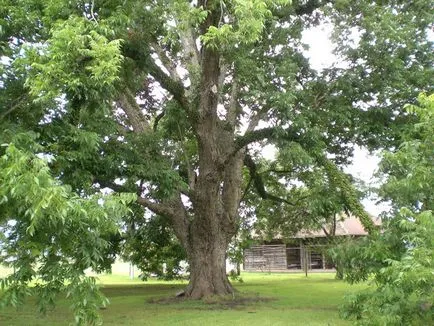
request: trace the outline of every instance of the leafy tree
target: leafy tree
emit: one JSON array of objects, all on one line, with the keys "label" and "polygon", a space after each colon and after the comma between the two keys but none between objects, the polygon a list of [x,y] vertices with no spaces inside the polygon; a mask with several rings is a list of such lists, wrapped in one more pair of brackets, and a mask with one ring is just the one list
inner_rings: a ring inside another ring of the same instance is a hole
[{"label": "leafy tree", "polygon": [[[41,148],[33,141],[36,135],[29,133],[15,135],[0,158],[0,263],[14,268],[14,273],[0,280],[1,289],[7,291],[0,297],[0,306],[10,304],[17,307],[23,304],[25,295],[33,295],[37,298],[39,309],[43,313],[54,306],[56,295],[63,291],[74,301],[72,306],[77,324],[94,323],[99,321],[98,309],[109,301],[98,291],[94,278],[85,276],[85,270],[91,268],[96,271],[109,270],[114,260],[111,239],[117,235],[120,220],[128,213],[127,204],[135,200],[136,195],[126,194],[100,195],[96,194],[84,198],[73,192],[69,186],[64,186],[50,174],[47,162],[34,153]],[[31,281],[37,282],[33,287],[27,287]]]},{"label": "leafy tree", "polygon": [[434,247],[432,236],[434,229],[434,219],[431,211],[424,211],[417,214],[407,209],[403,209],[395,217],[386,224],[386,229],[382,235],[372,236],[357,243],[347,243],[340,248],[339,256],[343,267],[344,279],[352,283],[372,279],[373,287],[353,295],[347,296],[341,312],[344,318],[355,320],[357,325],[432,325],[434,312],[433,305],[434,301],[433,290],[434,278],[432,271],[434,266],[433,257]]},{"label": "leafy tree", "polygon": [[[392,200],[395,214],[392,218],[386,220],[382,234],[372,235],[358,243],[347,243],[337,251],[344,270],[345,279],[352,283],[367,280],[372,277],[375,287],[347,298],[347,301],[343,308],[343,317],[356,319],[359,325],[432,325],[434,313],[434,276],[433,272],[434,266],[434,219],[432,213],[433,160],[434,136],[433,130],[434,96],[421,95],[419,98],[420,106],[408,105],[406,111],[417,116],[418,120],[403,133],[404,142],[393,152],[384,153],[380,171],[387,177],[380,191],[385,197]],[[402,205],[408,206],[400,209]]]},{"label": "leafy tree", "polygon": [[[146,208],[167,222],[186,254],[190,268],[190,282],[184,294],[192,298],[233,293],[233,289],[226,276],[225,261],[227,247],[253,205],[263,200],[279,203],[279,212],[291,207],[292,200],[309,201],[295,183],[288,191],[277,180],[297,180],[308,184],[309,177],[300,180],[304,172],[316,171],[342,200],[342,205],[359,217],[367,230],[375,230],[372,222],[360,204],[350,180],[340,170],[339,165],[349,162],[354,144],[375,148],[393,143],[402,123],[408,119],[400,107],[428,86],[433,77],[431,44],[426,37],[426,31],[433,20],[430,1],[341,1],[313,0],[303,1],[271,0],[127,1],[111,0],[79,1],[3,0],[1,7],[1,66],[0,121],[2,130],[36,132],[43,153],[55,158],[49,165],[52,175],[83,197],[92,196],[104,188],[138,195],[137,204],[141,205],[134,218],[142,219]],[[304,54],[303,31],[327,22],[334,26],[334,39],[339,62],[322,71],[313,70]],[[257,147],[273,143],[280,151],[275,168],[297,173],[270,173],[267,178],[259,173],[266,163]],[[256,201],[244,202],[243,193],[250,177],[257,196]],[[305,217],[299,214],[289,218],[296,224]],[[297,161],[297,152],[303,155],[303,162]]]},{"label": "leafy tree", "polygon": [[434,94],[428,95],[423,94],[418,97],[419,106],[415,105],[405,105],[408,113],[419,117],[415,122],[402,132],[402,142],[395,151],[385,153],[380,165],[380,170],[381,174],[386,176],[386,181],[382,186],[379,192],[380,196],[386,200],[390,200],[396,209],[403,206],[407,206],[416,212],[428,210],[433,210],[434,201],[432,189],[434,188],[434,158],[432,154],[434,139]]}]

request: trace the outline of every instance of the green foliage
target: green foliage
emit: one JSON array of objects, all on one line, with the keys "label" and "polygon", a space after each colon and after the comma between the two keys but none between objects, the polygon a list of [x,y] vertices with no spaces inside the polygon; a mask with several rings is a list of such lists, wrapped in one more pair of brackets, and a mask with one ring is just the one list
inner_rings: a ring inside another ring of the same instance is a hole
[{"label": "green foliage", "polygon": [[236,282],[242,283],[244,282],[243,278],[236,272],[238,271],[232,270],[231,270],[228,275],[231,281],[238,281]]},{"label": "green foliage", "polygon": [[330,180],[331,184],[338,188],[343,198],[343,201],[346,208],[349,211],[359,218],[365,230],[366,230],[370,233],[376,232],[375,226],[371,218],[365,210],[359,200],[358,195],[352,184],[348,177],[339,170],[336,165],[322,157],[318,158],[322,163]]},{"label": "green foliage", "polygon": [[[142,218],[132,219],[129,223],[128,237],[124,245],[124,249],[123,256],[130,261],[142,271],[141,279],[146,280],[152,275],[154,275],[161,279],[170,280],[182,277],[183,269],[181,263],[187,260],[185,251],[180,244],[173,233],[168,220],[161,216],[155,215],[146,220]],[[142,207],[136,207],[137,210],[143,211]],[[139,217],[140,213],[135,215]]]},{"label": "green foliage", "polygon": [[[267,190],[280,198],[280,202],[265,200],[258,202],[255,193],[247,193],[246,200],[255,210],[255,221],[253,225],[256,234],[261,235],[268,240],[272,240],[277,233],[284,239],[291,239],[300,229],[320,229],[324,225],[332,225],[335,216],[351,212],[356,216],[368,221],[367,228],[372,224],[371,218],[366,214],[359,202],[363,196],[363,192],[356,190],[353,185],[354,181],[352,177],[342,172],[334,163],[322,157],[317,158],[321,162],[321,166],[315,166],[315,157],[312,153],[313,149],[305,150],[297,143],[285,143],[279,149],[278,158],[272,163],[268,162],[258,165],[260,174]],[[255,204],[249,203],[254,200]]]},{"label": "green foliage", "polygon": [[[37,277],[45,279],[43,302],[51,302],[57,288],[68,279],[83,285],[82,268],[105,269],[120,248],[142,266],[144,271],[162,276],[162,262],[167,260],[168,271],[175,275],[179,261],[184,254],[175,238],[174,225],[166,216],[144,216],[144,211],[131,204],[133,211],[126,214],[121,195],[101,196],[100,189],[109,188],[116,193],[135,193],[156,206],[164,206],[173,195],[188,196],[192,205],[180,205],[188,223],[197,218],[194,185],[204,166],[199,149],[202,139],[197,130],[200,105],[206,102],[209,113],[201,117],[219,132],[210,134],[218,156],[242,138],[246,120],[271,127],[265,138],[251,140],[262,146],[273,143],[280,152],[274,162],[266,162],[254,144],[243,146],[257,165],[256,185],[263,185],[261,199],[249,180],[249,171],[243,171],[243,199],[238,220],[232,227],[250,231],[254,224],[270,237],[277,230],[288,236],[304,227],[317,227],[343,208],[348,208],[368,222],[349,179],[338,166],[350,162],[354,144],[374,148],[397,145],[406,121],[419,119],[401,109],[404,102],[413,102],[422,89],[429,89],[433,76],[432,44],[426,35],[433,20],[432,3],[428,0],[405,3],[393,1],[211,0],[203,1],[163,0],[148,1],[100,0],[91,1],[41,0],[3,0],[0,6],[0,143],[12,144],[1,148],[2,161],[1,190],[1,215],[4,231],[0,238],[8,256],[20,255],[16,275],[26,282]],[[302,40],[303,32],[323,23],[333,25],[337,59],[336,64],[319,72],[312,67],[304,52],[307,47]],[[422,190],[426,196],[415,198],[414,205],[426,208],[431,197],[426,192],[433,183],[417,177],[422,186],[415,192],[402,193],[402,200]],[[79,322],[87,315],[96,318],[90,309],[101,299],[89,297],[77,305]],[[9,287],[15,302],[25,291],[24,282]],[[229,165],[217,166],[216,162],[207,163],[217,175]],[[230,107],[235,110],[234,123],[224,116]],[[90,283],[76,288],[76,294],[93,288]],[[232,254],[239,259],[238,243]],[[209,68],[213,78],[202,75]],[[111,210],[110,202],[123,208]],[[120,225],[124,231],[121,236],[117,230]],[[391,188],[386,193],[399,193]],[[48,266],[39,271],[36,266]]]},{"label": "green foliage", "polygon": [[428,95],[423,94],[418,97],[419,106],[413,105],[406,105],[407,113],[417,116],[418,120],[403,132],[403,141],[396,151],[384,153],[383,159],[380,166],[380,173],[387,178],[385,183],[380,190],[380,195],[386,200],[392,200],[396,207],[407,205],[418,211],[423,210],[433,210],[434,200],[432,189],[434,189],[434,159],[433,155],[434,143],[434,94]]},{"label": "green foliage", "polygon": [[418,114],[419,121],[408,126],[403,135],[404,141],[394,153],[386,153],[381,163],[381,170],[386,179],[380,190],[387,199],[391,199],[395,210],[404,205],[395,215],[383,223],[383,232],[354,243],[347,243],[335,250],[335,258],[342,270],[346,280],[352,283],[372,279],[376,286],[374,290],[363,292],[348,298],[343,308],[343,317],[356,320],[359,325],[427,325],[433,323],[434,309],[434,243],[433,239],[434,229],[434,219],[432,214],[433,156],[433,109],[434,97],[422,95],[419,98],[420,106],[407,106],[409,113]]},{"label": "green foliage", "polygon": [[[15,272],[6,278],[1,279],[1,288],[6,291],[2,296],[0,301],[2,306],[7,305],[19,306],[29,294],[37,296],[39,309],[42,313],[54,305],[56,296],[61,291],[67,291],[73,303],[73,310],[76,317],[76,324],[94,324],[99,322],[98,308],[108,303],[105,297],[100,294],[94,280],[85,276],[84,271],[90,268],[96,271],[109,270],[113,259],[111,238],[119,232],[119,224],[122,217],[128,214],[127,204],[135,200],[136,196],[129,194],[101,195],[97,194],[83,198],[72,192],[70,187],[63,185],[51,175],[47,161],[36,154],[43,148],[35,143],[36,135],[31,133],[16,135],[13,143],[3,144],[3,153],[0,159],[0,228],[3,236],[0,240],[1,250],[0,263],[14,268]],[[30,282],[36,282],[35,286],[29,288]]]},{"label": "green foliage", "polygon": [[40,101],[55,99],[63,94],[89,105],[96,101],[110,103],[110,97],[100,95],[112,94],[114,90],[114,83],[119,79],[118,74],[122,59],[120,51],[121,40],[110,40],[103,34],[111,31],[100,25],[80,17],[71,16],[68,20],[59,23],[54,27],[49,43],[39,48],[29,49],[32,53],[29,57],[32,69],[27,82],[31,94]]},{"label": "green foliage", "polygon": [[71,307],[74,313],[74,320],[76,325],[84,325],[101,323],[99,312],[99,310],[107,305],[109,301],[99,290],[99,288],[96,283],[95,278],[91,277],[88,277],[76,280],[72,278],[71,284],[66,287],[66,298],[74,298],[73,303]]},{"label": "green foliage", "polygon": [[384,233],[376,237],[371,237],[357,243],[342,245],[339,257],[344,271],[344,278],[352,283],[370,279],[374,282],[376,288],[346,297],[346,302],[342,309],[342,317],[349,319],[356,320],[358,325],[427,325],[433,323],[434,307],[434,276],[432,272],[434,267],[434,243],[432,235],[434,231],[434,219],[431,211],[425,211],[416,215],[407,209],[402,209],[399,215],[386,224]]},{"label": "green foliage", "polygon": [[[221,18],[218,26],[211,26],[201,38],[205,45],[216,49],[220,47],[228,48],[241,44],[249,44],[260,40],[265,26],[266,20],[272,16],[271,8],[275,5],[286,5],[291,2],[287,0],[281,0],[276,2],[261,0],[238,0],[226,1],[220,0],[221,12]],[[234,23],[224,23],[223,17],[227,14],[226,10],[232,11]]]}]

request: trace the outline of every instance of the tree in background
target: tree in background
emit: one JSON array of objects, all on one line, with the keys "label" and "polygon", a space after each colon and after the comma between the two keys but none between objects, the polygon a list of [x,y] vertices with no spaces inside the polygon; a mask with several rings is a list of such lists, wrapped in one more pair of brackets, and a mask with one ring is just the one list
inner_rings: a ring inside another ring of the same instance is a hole
[{"label": "tree in background", "polygon": [[393,216],[385,219],[383,233],[371,236],[358,243],[347,244],[341,247],[337,252],[344,269],[344,278],[352,283],[363,281],[373,278],[374,287],[355,295],[348,297],[343,309],[343,317],[355,319],[359,325],[432,325],[434,313],[434,219],[432,214],[434,177],[434,95],[420,95],[419,106],[407,105],[407,111],[418,119],[403,132],[403,142],[395,151],[384,153],[379,170],[385,177],[385,182],[379,190],[383,198],[391,200],[393,207]]},{"label": "tree in background", "polygon": [[[53,158],[48,165],[52,176],[82,198],[88,198],[106,188],[116,193],[134,193],[138,200],[131,205],[132,213],[119,225],[127,238],[143,235],[140,229],[154,224],[135,221],[145,218],[145,209],[159,216],[161,226],[169,226],[185,252],[190,267],[190,282],[184,294],[192,298],[229,294],[234,291],[226,276],[225,261],[228,245],[246,218],[254,213],[257,202],[277,203],[269,218],[308,201],[314,175],[325,180],[322,184],[338,193],[344,207],[359,217],[367,230],[374,231],[373,223],[360,204],[353,186],[339,168],[350,161],[354,144],[375,148],[393,144],[402,124],[409,118],[401,109],[403,104],[414,99],[431,82],[433,55],[426,33],[433,19],[430,1],[405,2],[395,1],[276,1],[264,0],[134,1],[106,0],[79,1],[3,0],[0,11],[1,87],[0,95],[2,143],[14,144],[10,134],[33,131],[41,156]],[[333,25],[337,63],[322,71],[313,70],[304,54],[303,31],[323,24]],[[296,215],[285,215],[292,230],[312,222],[301,208]],[[263,161],[259,147],[273,144],[279,151],[274,162]],[[257,200],[245,201],[245,188],[254,189]],[[3,220],[23,218],[22,212],[4,215]],[[15,282],[26,285],[33,277],[16,277]],[[15,232],[32,236],[27,230],[13,226]],[[146,253],[147,247],[132,246]],[[147,246],[151,241],[133,242]]]}]

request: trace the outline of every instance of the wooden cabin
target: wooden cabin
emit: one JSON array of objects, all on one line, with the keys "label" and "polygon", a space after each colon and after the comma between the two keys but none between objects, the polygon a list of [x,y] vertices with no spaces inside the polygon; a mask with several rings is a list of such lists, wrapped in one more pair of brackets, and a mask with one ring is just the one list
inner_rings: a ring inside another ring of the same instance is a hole
[{"label": "wooden cabin", "polygon": [[[329,246],[330,241],[330,237],[357,237],[366,236],[367,234],[358,218],[351,216],[335,222],[332,227],[332,232],[330,232],[330,226],[325,226],[319,230],[303,230],[299,232],[292,238],[284,241],[279,236],[271,241],[256,245],[244,250],[243,270],[247,271],[299,271],[303,270],[320,271],[334,270],[334,266],[332,262],[326,255],[326,250]],[[378,220],[373,218],[375,223],[379,224]]]}]

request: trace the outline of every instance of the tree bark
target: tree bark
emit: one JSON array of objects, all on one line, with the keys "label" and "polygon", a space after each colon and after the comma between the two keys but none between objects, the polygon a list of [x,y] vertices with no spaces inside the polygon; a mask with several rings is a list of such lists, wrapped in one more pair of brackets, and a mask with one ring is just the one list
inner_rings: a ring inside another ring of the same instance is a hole
[{"label": "tree bark", "polygon": [[190,274],[190,281],[185,292],[186,296],[194,299],[198,299],[215,295],[227,295],[233,293],[233,289],[226,274],[226,263],[227,237],[223,234],[209,234],[209,226],[205,224],[205,218],[202,223],[197,224],[196,230],[190,233],[190,242],[191,244],[189,252]]},{"label": "tree bark", "polygon": [[228,295],[234,292],[226,274],[226,254],[228,246],[237,229],[237,215],[241,193],[241,184],[242,152],[227,163],[224,171],[218,174],[216,167],[212,168],[213,162],[208,161],[209,174],[200,175],[193,198],[194,216],[189,225],[187,251],[190,267],[190,282],[185,292],[186,296],[195,299],[216,295]]},{"label": "tree bark", "polygon": [[[218,160],[214,157],[209,149],[215,148],[216,144],[208,144],[207,148],[200,151],[204,159],[201,163],[198,179],[192,199],[194,211],[194,216],[189,226],[187,251],[190,267],[190,282],[185,292],[186,296],[195,299],[216,295],[223,296],[234,292],[226,274],[226,254],[229,243],[237,231],[238,219],[238,210],[241,197],[242,171],[244,151],[241,151],[229,159],[223,168]],[[222,132],[218,132],[218,139],[224,139]]]}]

